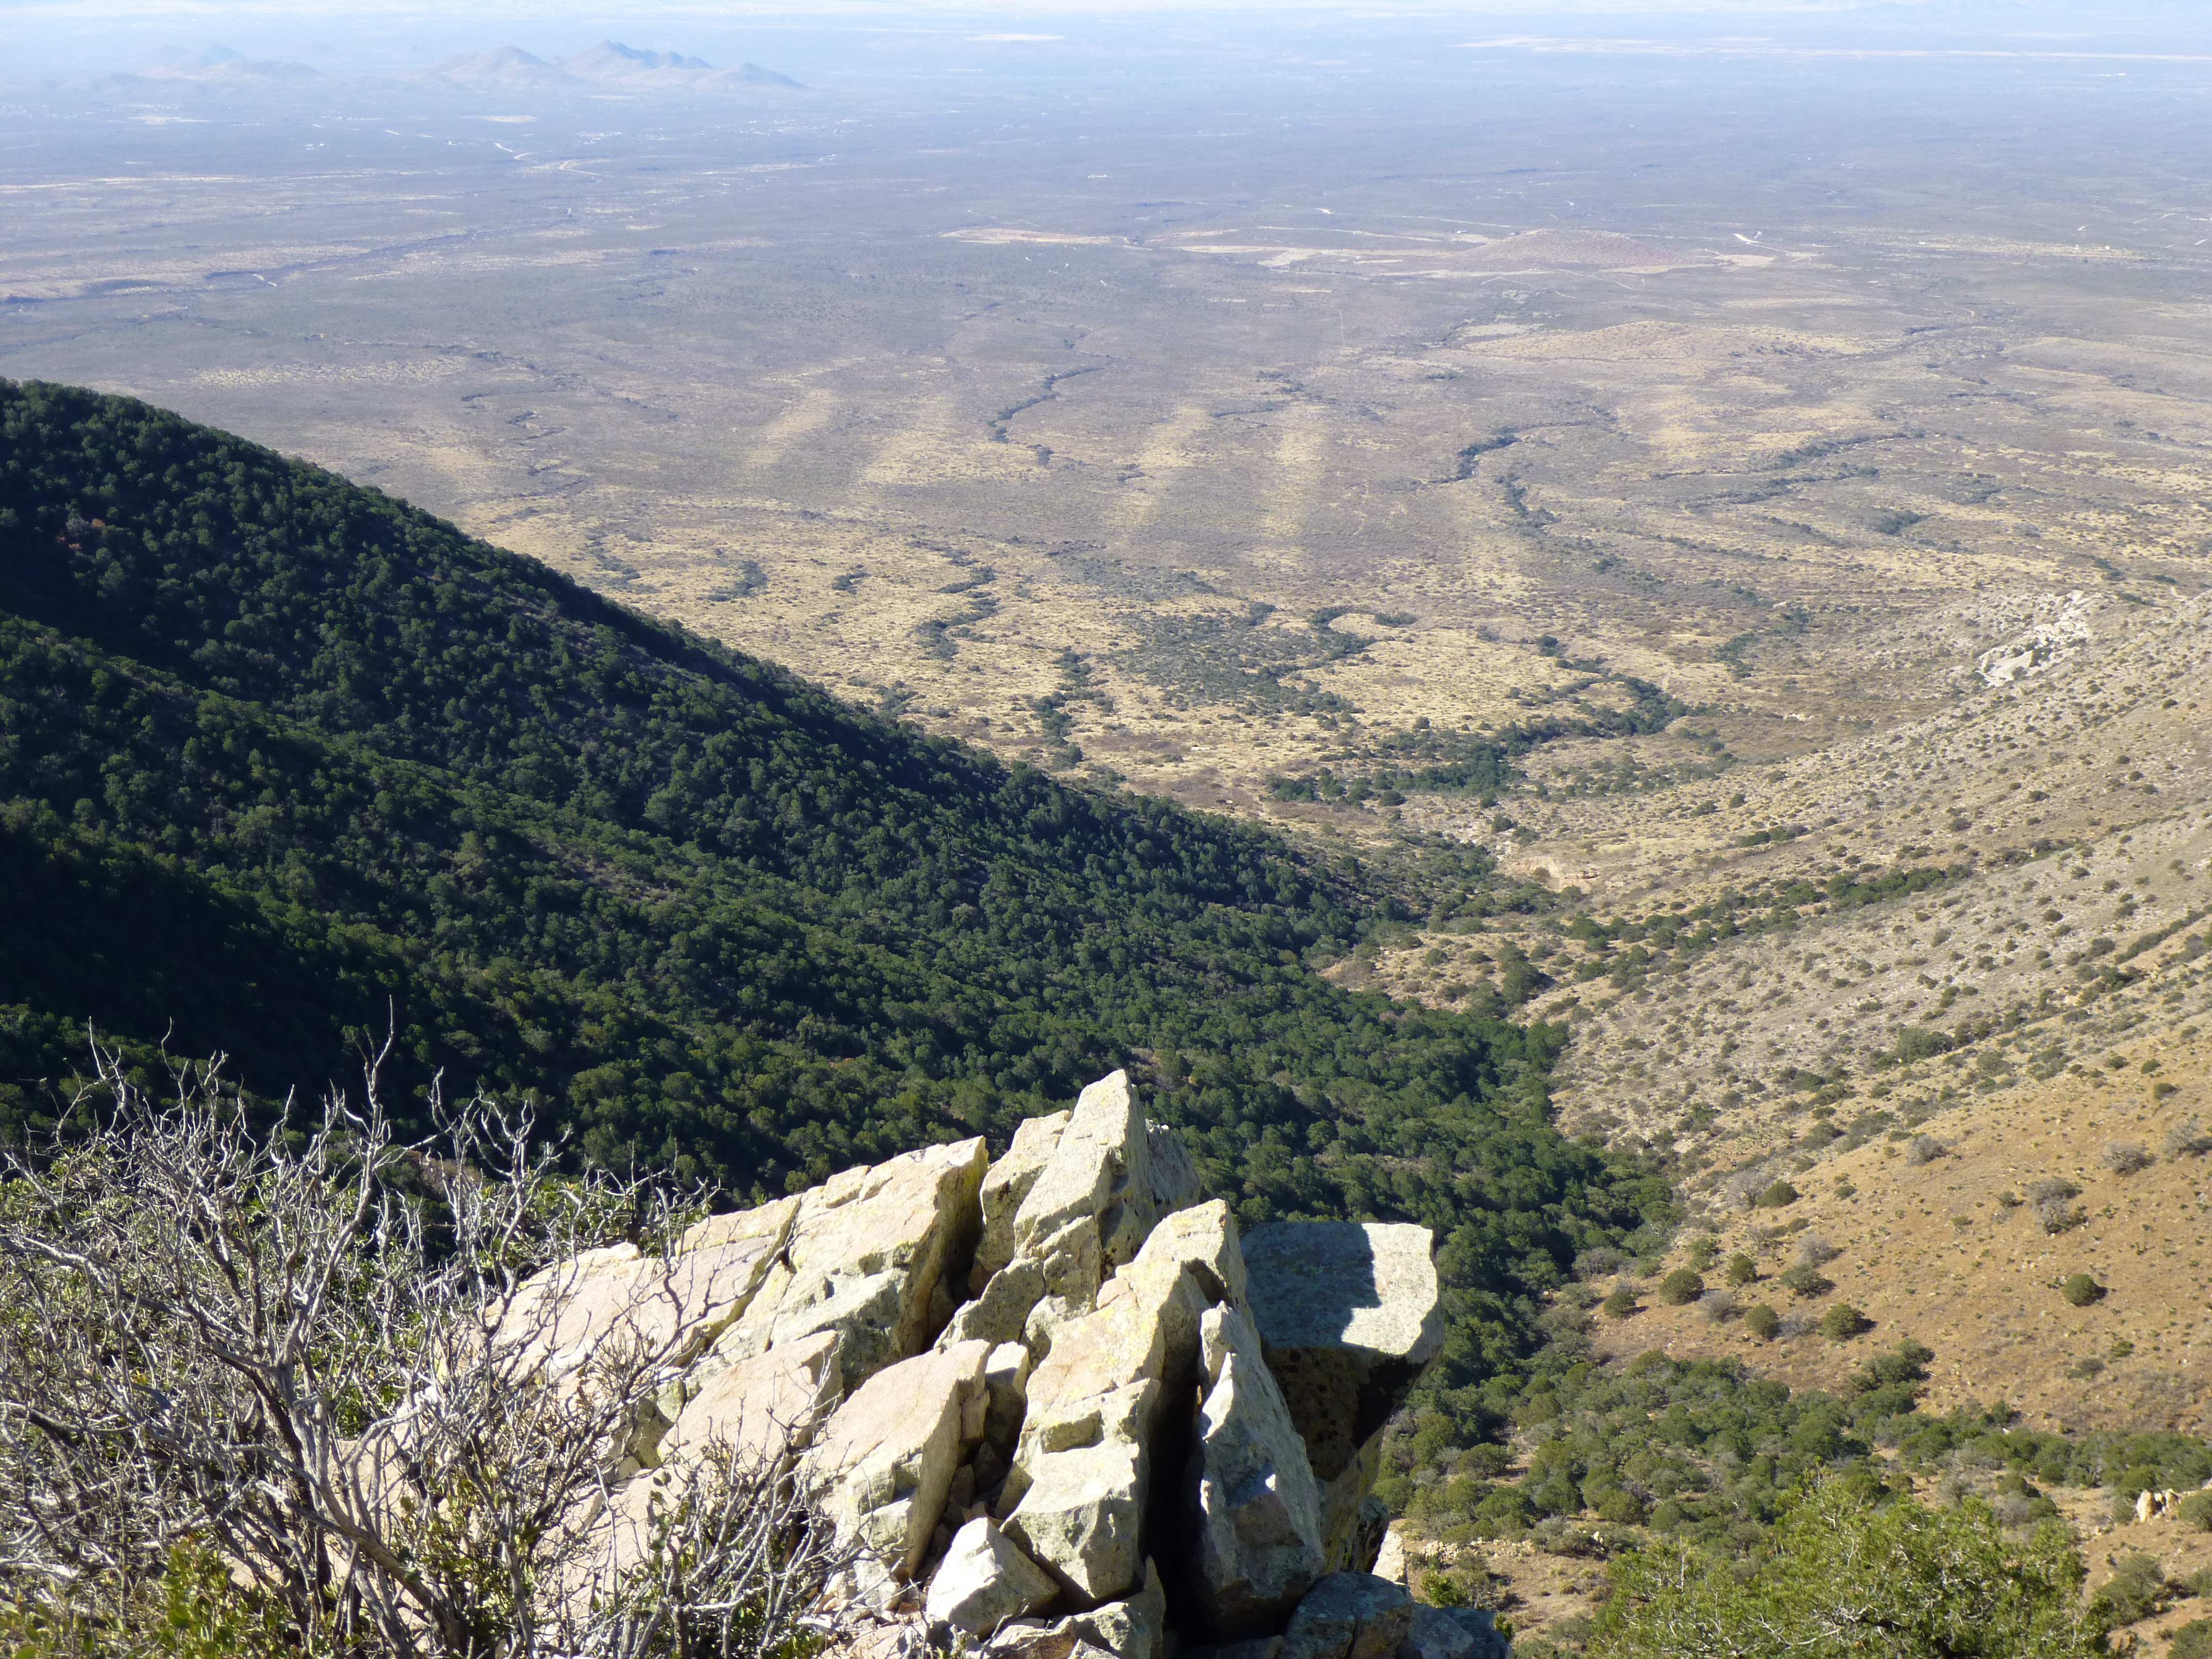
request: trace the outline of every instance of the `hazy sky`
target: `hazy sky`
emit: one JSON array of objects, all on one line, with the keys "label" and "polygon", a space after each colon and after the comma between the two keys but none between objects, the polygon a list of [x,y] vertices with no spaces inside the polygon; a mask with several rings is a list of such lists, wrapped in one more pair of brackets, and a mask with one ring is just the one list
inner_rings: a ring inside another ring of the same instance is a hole
[{"label": "hazy sky", "polygon": [[1632,50],[1656,40],[1674,50],[1714,51],[1733,34],[1792,38],[1830,52],[1976,52],[2190,53],[2212,42],[2212,0],[1212,0],[1200,9],[1177,0],[826,0],[795,9],[785,0],[652,0],[628,6],[599,0],[474,0],[464,9],[412,0],[0,0],[0,78],[87,75],[144,66],[161,53],[217,42],[252,57],[296,58],[324,70],[394,70],[434,55],[513,44],[541,52],[568,52],[605,36],[642,46],[769,58],[776,42],[809,42],[802,54],[817,64],[835,58],[837,41],[861,35],[1005,39],[1009,47],[1066,52],[1146,19],[1173,16],[1177,32],[1262,40],[1277,19],[1293,34],[1317,30],[1375,42],[1443,40],[1436,31],[1464,24],[1471,35],[1535,33],[1580,42],[1583,49]]}]

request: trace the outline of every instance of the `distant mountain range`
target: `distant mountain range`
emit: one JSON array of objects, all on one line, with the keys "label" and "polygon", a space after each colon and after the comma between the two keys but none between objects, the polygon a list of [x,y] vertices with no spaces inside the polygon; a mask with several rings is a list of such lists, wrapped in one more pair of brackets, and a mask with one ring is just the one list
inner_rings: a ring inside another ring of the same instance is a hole
[{"label": "distant mountain range", "polygon": [[111,81],[149,80],[179,80],[228,82],[288,80],[316,76],[319,72],[308,64],[294,61],[256,58],[220,43],[210,42],[196,46],[167,46],[156,53],[154,60],[132,76],[106,77]]},{"label": "distant mountain range", "polygon": [[423,77],[479,88],[519,88],[589,85],[710,90],[781,88],[798,89],[801,84],[788,76],[747,62],[732,69],[718,69],[702,58],[674,52],[640,50],[610,39],[577,54],[550,61],[513,46],[447,58],[423,72]]}]

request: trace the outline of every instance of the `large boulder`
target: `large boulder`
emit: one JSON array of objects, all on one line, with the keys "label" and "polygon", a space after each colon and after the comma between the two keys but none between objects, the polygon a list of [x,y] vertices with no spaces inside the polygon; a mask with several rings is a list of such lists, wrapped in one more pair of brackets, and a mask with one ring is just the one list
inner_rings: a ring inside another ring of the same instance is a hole
[{"label": "large boulder", "polygon": [[1004,1624],[1048,1606],[1060,1594],[1057,1583],[1039,1568],[987,1516],[967,1522],[957,1534],[929,1585],[924,1609],[932,1621],[946,1624],[971,1637],[994,1632]]},{"label": "large boulder", "polygon": [[847,1388],[855,1388],[887,1366],[919,1352],[951,1316],[955,1301],[945,1275],[965,1262],[981,1229],[979,1192],[988,1164],[987,1146],[980,1138],[902,1155],[882,1164],[844,1172],[804,1194],[781,1259],[750,1305],[714,1344],[714,1359],[729,1363],[825,1330],[841,1334],[840,1364]]},{"label": "large boulder", "polygon": [[498,1341],[524,1346],[555,1381],[582,1367],[610,1337],[640,1345],[664,1367],[685,1366],[752,1306],[787,1242],[801,1203],[795,1196],[738,1213],[711,1218],[687,1231],[667,1256],[646,1253],[629,1243],[589,1251],[543,1269],[520,1285],[500,1321]]},{"label": "large boulder", "polygon": [[1342,1571],[1320,1579],[1292,1613],[1285,1632],[1280,1659],[1394,1659],[1411,1629],[1414,1603],[1405,1588],[1370,1574]]},{"label": "large boulder", "polygon": [[1232,1639],[1274,1631],[1324,1571],[1322,1496],[1252,1322],[1244,1311],[1232,1305],[1212,1308],[1201,1318],[1204,1386],[1186,1491],[1194,1545],[1191,1589],[1199,1609],[1215,1635]]},{"label": "large boulder", "polygon": [[817,1439],[803,1466],[809,1487],[841,1536],[861,1541],[892,1581],[909,1578],[919,1565],[951,1490],[955,1474],[981,1435],[987,1407],[985,1372],[990,1348],[980,1341],[923,1354],[879,1370],[845,1399]]},{"label": "large boulder", "polygon": [[1348,1223],[1279,1223],[1255,1229],[1243,1242],[1250,1307],[1288,1409],[1305,1444],[1312,1473],[1323,1485],[1325,1550],[1332,1570],[1366,1565],[1381,1538],[1363,1511],[1377,1475],[1382,1430],[1442,1346],[1443,1319],[1429,1230],[1417,1225]]},{"label": "large boulder", "polygon": [[[1085,1087],[1016,1209],[1008,1233],[1009,1255],[1026,1255],[1049,1264],[1063,1255],[1083,1261],[1094,1237],[1101,1267],[1114,1268],[1132,1261],[1161,1217],[1195,1202],[1200,1188],[1194,1164],[1173,1132],[1147,1123],[1124,1072],[1117,1071]],[[1070,1294],[1068,1285],[1054,1282],[1054,1293]]]},{"label": "large boulder", "polygon": [[1060,1583],[1079,1610],[1121,1595],[1135,1586],[1144,1558],[1142,1531],[1153,1480],[1152,1454],[1171,1404],[1188,1413],[1197,1380],[1200,1318],[1229,1295],[1228,1282],[1238,1278],[1236,1228],[1224,1204],[1216,1200],[1155,1227],[1135,1257],[1101,1288],[1095,1310],[1061,1326],[1027,1383],[1027,1415],[1000,1506],[1007,1529]]},{"label": "large boulder", "polygon": [[1415,1602],[1407,1634],[1396,1650],[1396,1659],[1473,1659],[1477,1644],[1474,1635],[1446,1609]]}]

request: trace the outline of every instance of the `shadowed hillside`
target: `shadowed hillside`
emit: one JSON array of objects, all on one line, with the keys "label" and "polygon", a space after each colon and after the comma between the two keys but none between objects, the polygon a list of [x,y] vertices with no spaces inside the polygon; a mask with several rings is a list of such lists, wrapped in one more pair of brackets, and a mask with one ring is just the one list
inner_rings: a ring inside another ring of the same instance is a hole
[{"label": "shadowed hillside", "polygon": [[[1592,1238],[1615,1237],[1664,1201],[1657,1183],[1563,1139],[1549,1127],[1543,1085],[1559,1035],[1345,991],[1313,971],[1389,908],[1349,870],[1324,878],[1269,834],[1143,799],[1097,796],[848,707],[788,674],[628,611],[387,497],[139,404],[51,386],[8,386],[0,477],[0,1073],[11,1133],[50,1122],[82,1060],[84,1025],[188,1055],[222,1048],[264,1095],[353,1071],[351,1052],[397,1024],[393,1081],[528,1096],[592,1158],[642,1161],[768,1193],[910,1146],[1008,1127],[1110,1065],[1133,1065],[1243,1217],[1344,1212],[1419,1217],[1447,1234],[1459,1293],[1484,1298],[1468,1351],[1526,1345],[1532,1302]],[[1480,855],[1455,865],[1462,893],[1483,884]]]}]

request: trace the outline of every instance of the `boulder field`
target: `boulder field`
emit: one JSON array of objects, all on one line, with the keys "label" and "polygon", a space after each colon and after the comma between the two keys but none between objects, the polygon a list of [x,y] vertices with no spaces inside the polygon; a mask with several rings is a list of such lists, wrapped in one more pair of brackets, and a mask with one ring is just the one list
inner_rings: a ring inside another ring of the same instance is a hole
[{"label": "boulder field", "polygon": [[1243,1237],[1224,1201],[1201,1201],[1196,1170],[1174,1133],[1149,1123],[1120,1071],[1085,1088],[1073,1109],[1025,1121],[995,1164],[980,1139],[914,1152],[755,1210],[702,1221],[678,1241],[672,1283],[665,1263],[620,1249],[559,1265],[524,1288],[546,1339],[548,1373],[572,1370],[642,1306],[627,1279],[659,1274],[653,1337],[678,1358],[631,1437],[611,1516],[629,1549],[645,1522],[645,1471],[719,1445],[788,1467],[828,1521],[860,1548],[847,1609],[902,1625],[900,1648],[912,1651],[914,1626],[998,1659],[1166,1659],[1212,1649],[1220,1659],[1480,1659],[1505,1651],[1486,1614],[1424,1607],[1374,1568],[1386,1520],[1371,1495],[1383,1427],[1438,1349],[1443,1328],[1429,1231],[1412,1224],[1272,1223]]}]

